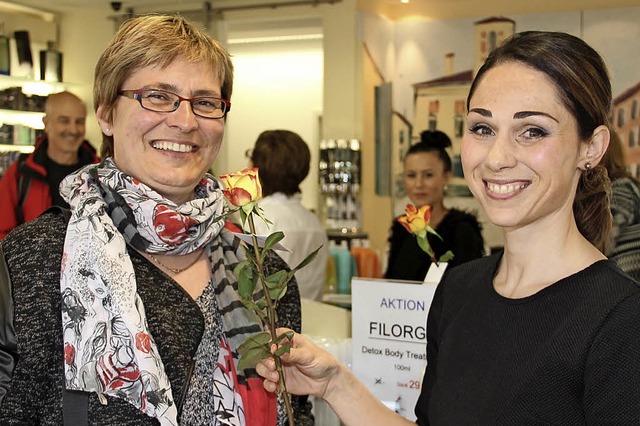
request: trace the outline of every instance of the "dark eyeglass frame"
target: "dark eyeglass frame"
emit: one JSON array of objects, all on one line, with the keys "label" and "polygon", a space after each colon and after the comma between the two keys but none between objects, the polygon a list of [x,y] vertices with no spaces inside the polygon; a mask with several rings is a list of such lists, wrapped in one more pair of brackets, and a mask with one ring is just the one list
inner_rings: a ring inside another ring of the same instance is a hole
[{"label": "dark eyeglass frame", "polygon": [[[226,99],[210,96],[203,96],[191,98],[186,98],[172,92],[163,89],[147,88],[141,88],[139,89],[122,90],[118,92],[118,94],[125,97],[137,100],[141,107],[144,109],[155,112],[168,113],[175,112],[180,106],[181,102],[185,101],[189,103],[193,114],[199,117],[207,119],[216,119],[225,118],[231,108],[231,103]],[[172,110],[162,110],[152,109],[147,106],[143,105],[143,98],[142,93],[149,91],[168,94],[176,97],[177,101]],[[213,117],[202,115],[194,109],[194,102],[196,102],[203,99],[208,100],[210,99],[222,102],[225,107],[223,113],[220,117]]]}]

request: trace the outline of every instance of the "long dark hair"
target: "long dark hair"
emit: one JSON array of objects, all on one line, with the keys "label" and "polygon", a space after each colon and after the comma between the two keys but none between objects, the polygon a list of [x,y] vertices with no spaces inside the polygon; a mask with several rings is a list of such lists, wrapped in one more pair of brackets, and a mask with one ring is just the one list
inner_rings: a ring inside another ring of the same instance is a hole
[{"label": "long dark hair", "polygon": [[405,154],[405,159],[412,154],[426,152],[435,152],[444,164],[444,172],[450,172],[452,169],[452,161],[446,150],[446,148],[453,146],[450,139],[444,132],[437,130],[432,131],[426,130],[420,133],[420,141],[412,145]]}]

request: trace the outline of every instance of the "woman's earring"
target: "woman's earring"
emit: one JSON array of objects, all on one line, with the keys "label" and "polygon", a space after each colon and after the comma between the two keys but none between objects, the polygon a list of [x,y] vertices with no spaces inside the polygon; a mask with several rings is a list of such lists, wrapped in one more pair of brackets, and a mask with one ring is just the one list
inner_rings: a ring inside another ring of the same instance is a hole
[{"label": "woman's earring", "polygon": [[592,169],[592,165],[591,162],[586,162],[584,168],[585,166],[585,170],[588,171]]}]

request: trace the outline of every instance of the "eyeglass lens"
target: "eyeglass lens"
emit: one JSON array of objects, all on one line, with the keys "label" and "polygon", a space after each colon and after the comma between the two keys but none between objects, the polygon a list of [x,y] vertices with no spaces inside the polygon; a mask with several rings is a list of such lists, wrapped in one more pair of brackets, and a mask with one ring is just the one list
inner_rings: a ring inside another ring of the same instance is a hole
[{"label": "eyeglass lens", "polygon": [[150,110],[160,112],[171,112],[177,110],[182,101],[186,101],[190,103],[194,114],[207,118],[220,118],[224,116],[227,109],[226,103],[220,99],[212,97],[200,97],[189,99],[181,97],[173,93],[159,90],[150,90],[139,91],[138,98],[143,107]]}]

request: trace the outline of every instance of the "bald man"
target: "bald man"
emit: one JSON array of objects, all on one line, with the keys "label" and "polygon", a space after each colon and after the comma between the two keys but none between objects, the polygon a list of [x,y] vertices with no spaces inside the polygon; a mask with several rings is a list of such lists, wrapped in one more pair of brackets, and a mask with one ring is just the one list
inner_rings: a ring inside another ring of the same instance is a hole
[{"label": "bald man", "polygon": [[10,165],[0,182],[0,239],[19,224],[32,220],[53,205],[69,208],[60,195],[58,187],[64,177],[85,165],[98,162],[95,150],[85,139],[85,124],[87,112],[84,102],[69,91],[49,95],[45,104],[44,129],[44,136],[36,142],[34,152],[27,156],[22,155],[20,159]]}]

